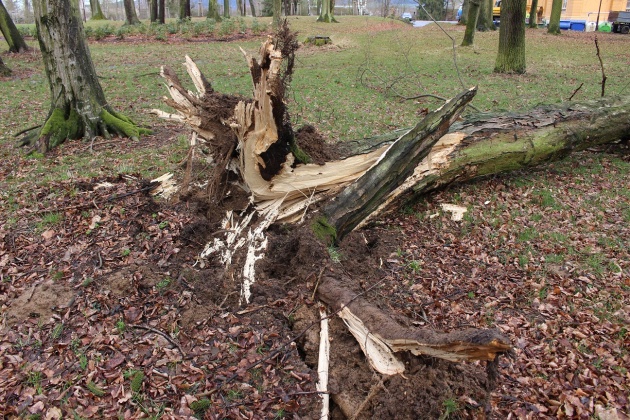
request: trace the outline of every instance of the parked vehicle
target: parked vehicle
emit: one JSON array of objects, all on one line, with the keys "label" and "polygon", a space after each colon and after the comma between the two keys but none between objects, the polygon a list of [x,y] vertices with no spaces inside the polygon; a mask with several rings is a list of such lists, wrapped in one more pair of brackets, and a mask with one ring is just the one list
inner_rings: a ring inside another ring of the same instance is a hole
[{"label": "parked vehicle", "polygon": [[626,34],[630,33],[630,12],[622,11],[611,11],[608,16],[608,21],[612,23],[612,32]]},{"label": "parked vehicle", "polygon": [[408,12],[404,12],[401,17],[403,20],[410,21],[412,20],[412,14]]},{"label": "parked vehicle", "polygon": [[459,6],[456,16],[457,21],[459,22],[461,19],[463,11],[463,6]]}]

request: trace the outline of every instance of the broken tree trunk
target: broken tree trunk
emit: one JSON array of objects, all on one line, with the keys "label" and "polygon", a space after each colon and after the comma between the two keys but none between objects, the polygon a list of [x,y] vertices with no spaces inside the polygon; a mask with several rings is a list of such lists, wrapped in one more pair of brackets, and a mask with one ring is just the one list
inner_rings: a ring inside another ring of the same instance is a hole
[{"label": "broken tree trunk", "polygon": [[[209,187],[227,182],[229,170],[237,175],[238,181],[234,185],[245,190],[254,206],[238,215],[233,211],[228,212],[217,233],[201,254],[201,258],[214,258],[227,268],[233,265],[233,256],[240,253],[238,270],[242,279],[241,301],[249,302],[252,284],[256,278],[255,262],[263,257],[267,244],[266,230],[273,222],[298,222],[313,214],[312,232],[327,245],[334,243],[375,216],[399,205],[409,198],[442,185],[541,163],[562,157],[572,151],[628,137],[630,130],[630,100],[620,100],[542,108],[521,115],[479,116],[454,124],[477,90],[472,89],[465,91],[428,115],[414,127],[368,141],[360,141],[353,147],[356,152],[345,158],[320,165],[307,163],[309,158],[297,147],[286,109],[285,94],[292,66],[283,64],[283,49],[291,42],[268,39],[260,48],[260,58],[247,57],[253,82],[253,99],[217,94],[189,57],[184,64],[198,92],[193,93],[183,87],[172,71],[161,69],[172,98],[165,101],[176,110],[176,115],[156,110],[157,115],[186,123],[194,132],[192,144],[203,143],[213,157],[216,169],[208,181]],[[352,296],[332,279],[326,279],[319,292],[322,299],[341,312],[349,327],[364,342],[369,337],[370,348],[428,354],[450,360],[493,360],[497,354],[507,352],[510,346],[506,339],[494,331],[480,330],[442,334],[401,327],[386,315]],[[397,373],[401,367],[385,352],[392,364],[382,368],[387,372]],[[227,188],[209,188],[214,200],[221,200],[221,192]]]}]

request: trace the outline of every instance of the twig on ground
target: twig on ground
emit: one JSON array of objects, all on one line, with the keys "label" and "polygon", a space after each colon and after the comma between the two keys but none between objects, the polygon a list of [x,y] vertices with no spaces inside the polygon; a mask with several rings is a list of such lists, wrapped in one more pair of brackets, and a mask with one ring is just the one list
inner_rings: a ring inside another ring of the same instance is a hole
[{"label": "twig on ground", "polygon": [[573,94],[568,98],[569,101],[572,100],[572,99],[581,88],[583,87],[584,83],[581,83],[578,87],[578,88],[574,90]]},{"label": "twig on ground", "polygon": [[152,327],[141,325],[131,325],[132,328],[140,329],[149,331],[160,335],[166,339],[174,346],[177,348],[183,357],[186,357],[186,354],[179,343],[173,339],[166,333],[162,331]]},{"label": "twig on ground", "polygon": [[311,296],[311,300],[314,300],[316,292],[320,282],[322,276],[324,272],[327,267],[326,266],[321,269],[316,282],[313,292]]}]

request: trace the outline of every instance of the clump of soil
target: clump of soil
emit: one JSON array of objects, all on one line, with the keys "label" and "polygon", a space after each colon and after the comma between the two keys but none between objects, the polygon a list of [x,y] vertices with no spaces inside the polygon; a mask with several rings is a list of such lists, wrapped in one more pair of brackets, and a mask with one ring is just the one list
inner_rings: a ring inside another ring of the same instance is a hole
[{"label": "clump of soil", "polygon": [[306,153],[310,158],[312,163],[321,165],[328,161],[334,160],[337,156],[335,149],[330,145],[325,142],[325,140],[313,125],[305,125],[296,131],[295,136],[296,142],[300,149]]}]

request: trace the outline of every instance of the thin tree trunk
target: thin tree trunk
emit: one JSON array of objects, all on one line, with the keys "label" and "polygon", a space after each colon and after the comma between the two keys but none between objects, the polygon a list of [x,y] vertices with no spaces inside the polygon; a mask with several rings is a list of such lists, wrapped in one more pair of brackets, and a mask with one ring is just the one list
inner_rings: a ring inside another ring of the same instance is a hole
[{"label": "thin tree trunk", "polygon": [[22,37],[1,0],[0,1],[0,31],[9,46],[9,51],[15,53],[23,52],[29,50],[29,48]]},{"label": "thin tree trunk", "polygon": [[125,13],[126,18],[125,25],[133,25],[140,24],[140,20],[139,20],[135,9],[135,5],[133,0],[125,0],[123,1],[124,5]]},{"label": "thin tree trunk", "polygon": [[29,22],[32,16],[31,11],[30,1],[28,0],[24,0],[24,18],[26,22]]},{"label": "thin tree trunk", "polygon": [[1,56],[0,58],[0,76],[5,77],[10,76],[12,72],[4,63],[2,60]]},{"label": "thin tree trunk", "polygon": [[281,20],[282,16],[282,0],[272,0],[273,12],[273,27],[276,29],[280,27]]},{"label": "thin tree trunk", "polygon": [[181,21],[190,20],[191,16],[190,4],[190,0],[179,0],[179,20]]},{"label": "thin tree trunk", "polygon": [[236,4],[238,13],[239,15],[243,16],[243,0],[236,0]]},{"label": "thin tree trunk", "polygon": [[69,139],[85,138],[89,139],[99,136],[110,137],[110,133],[136,138],[149,131],[141,129],[125,116],[116,112],[108,105],[96,73],[85,38],[78,2],[70,0],[35,0],[34,5],[36,22],[45,70],[51,93],[51,106],[49,114],[42,127],[26,135],[21,141],[22,145],[31,145],[44,152]]},{"label": "thin tree trunk", "polygon": [[468,13],[466,27],[463,40],[461,46],[468,46],[473,45],[476,28],[479,15],[481,1],[486,1],[484,0],[468,0]]},{"label": "thin tree trunk", "polygon": [[254,0],[249,0],[250,8],[251,13],[252,17],[256,17],[256,11],[255,7]]},{"label": "thin tree trunk", "polygon": [[529,13],[529,28],[538,28],[538,0],[532,0],[532,1]]},{"label": "thin tree trunk", "polygon": [[562,10],[562,0],[553,0],[549,23],[548,28],[548,33],[558,35],[560,34],[560,21]]},{"label": "thin tree trunk", "polygon": [[498,73],[525,73],[526,69],[525,52],[525,28],[526,0],[502,0],[501,7],[501,13],[499,35],[499,47],[494,71]]}]

